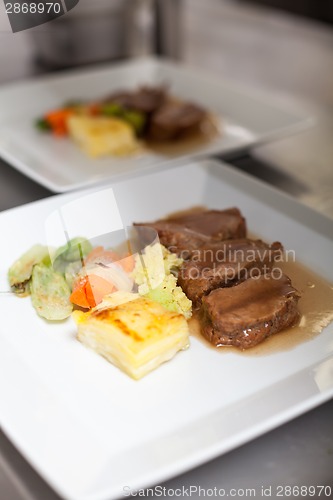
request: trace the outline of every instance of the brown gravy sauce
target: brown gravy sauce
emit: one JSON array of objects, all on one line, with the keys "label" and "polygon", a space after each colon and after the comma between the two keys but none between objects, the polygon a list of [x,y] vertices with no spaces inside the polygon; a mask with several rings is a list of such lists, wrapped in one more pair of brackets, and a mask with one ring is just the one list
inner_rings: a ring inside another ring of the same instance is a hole
[{"label": "brown gravy sauce", "polygon": [[306,267],[297,262],[280,262],[275,265],[281,268],[281,270],[291,278],[292,284],[300,293],[301,297],[298,303],[298,309],[300,313],[300,319],[297,324],[266,339],[258,345],[246,350],[241,350],[235,347],[226,346],[216,347],[209,343],[200,333],[200,325],[199,320],[196,314],[189,321],[190,333],[207,346],[215,350],[222,352],[232,352],[243,355],[249,356],[260,356],[291,349],[303,342],[310,340],[319,334],[327,326],[333,321],[333,285],[329,283]]},{"label": "brown gravy sauce", "polygon": [[222,134],[222,127],[217,117],[210,113],[202,122],[199,130],[189,133],[188,135],[172,141],[167,141],[161,142],[144,140],[144,144],[146,149],[155,153],[173,157],[193,151],[206,145]]}]

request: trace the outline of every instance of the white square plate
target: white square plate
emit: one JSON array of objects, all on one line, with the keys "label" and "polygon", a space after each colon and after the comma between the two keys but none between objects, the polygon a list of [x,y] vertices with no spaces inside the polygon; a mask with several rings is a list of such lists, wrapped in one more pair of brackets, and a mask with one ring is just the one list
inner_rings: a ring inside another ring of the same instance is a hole
[{"label": "white square plate", "polygon": [[[224,154],[293,133],[309,125],[312,120],[293,106],[243,88],[231,82],[206,75],[200,70],[195,70],[173,63],[151,58],[145,58],[97,69],[88,69],[44,77],[0,88],[0,156],[24,174],[55,192],[62,192],[98,184],[146,169],[159,169],[172,163],[219,153]],[[113,90],[135,87],[141,84],[157,85],[162,83],[170,83],[170,90],[174,95],[203,105],[213,112],[221,122],[222,134],[205,145],[198,145],[191,151],[166,156],[160,153],[146,152],[140,155],[124,158],[109,157],[94,160],[89,158],[70,140],[59,139],[40,133],[34,126],[35,119],[51,109],[58,107],[68,100],[78,99],[95,100],[110,94]]]},{"label": "white square plate", "polygon": [[[154,484],[180,473],[254,438],[330,398],[333,394],[333,323],[316,337],[289,350],[276,352],[261,356],[242,356],[234,352],[221,353],[207,347],[195,337],[191,341],[191,347],[138,382],[131,379],[98,355],[81,345],[75,338],[75,327],[71,319],[57,324],[46,323],[36,315],[28,298],[22,299],[2,292],[0,334],[0,425],[25,457],[59,494],[69,500],[110,500],[122,495],[124,487],[138,488]],[[299,260],[332,282],[333,222],[262,183],[219,162],[206,161],[140,176],[112,185],[124,226],[136,221],[147,221],[200,203],[216,209],[237,205],[247,217],[249,229],[269,241],[280,239],[289,249],[294,249]],[[0,217],[0,230],[2,238],[0,289],[5,291],[7,270],[13,260],[32,244],[45,242],[45,222],[50,213],[69,201],[85,195],[81,192],[57,196],[2,213]],[[93,230],[96,213],[86,222],[87,232]]]}]

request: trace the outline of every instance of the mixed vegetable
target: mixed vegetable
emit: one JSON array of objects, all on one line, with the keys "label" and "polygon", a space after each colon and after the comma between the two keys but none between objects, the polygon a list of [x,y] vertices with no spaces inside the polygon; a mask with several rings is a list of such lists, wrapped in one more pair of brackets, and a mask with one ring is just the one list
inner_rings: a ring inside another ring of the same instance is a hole
[{"label": "mixed vegetable", "polygon": [[158,243],[146,247],[142,253],[121,255],[102,246],[93,247],[87,239],[78,236],[54,251],[50,256],[48,246],[35,245],[15,262],[9,269],[8,278],[12,291],[21,297],[31,295],[32,304],[39,316],[52,321],[62,320],[70,316],[74,307],[88,310],[94,308],[114,292],[129,294],[137,293],[163,305],[168,310],[179,312],[187,318],[191,316],[191,302],[177,284],[177,272],[183,261]]},{"label": "mixed vegetable", "polygon": [[128,109],[120,104],[111,102],[102,103],[69,102],[59,108],[48,112],[43,116],[36,120],[36,125],[37,129],[43,132],[50,132],[54,135],[60,137],[64,137],[69,135],[69,128],[68,123],[71,116],[106,117],[120,119],[129,125],[134,130],[136,137],[141,137],[145,127],[147,117],[145,113],[132,109]]}]

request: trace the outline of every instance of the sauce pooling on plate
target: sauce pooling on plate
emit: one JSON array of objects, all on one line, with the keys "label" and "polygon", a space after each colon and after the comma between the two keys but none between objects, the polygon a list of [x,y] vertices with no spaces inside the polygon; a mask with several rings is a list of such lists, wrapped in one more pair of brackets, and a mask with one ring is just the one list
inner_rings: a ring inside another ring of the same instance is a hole
[{"label": "sauce pooling on plate", "polygon": [[199,128],[181,137],[174,141],[153,141],[147,140],[146,142],[148,150],[158,154],[173,157],[192,152],[209,144],[213,140],[217,138],[223,134],[223,127],[219,122],[218,118],[211,114],[208,114]]}]

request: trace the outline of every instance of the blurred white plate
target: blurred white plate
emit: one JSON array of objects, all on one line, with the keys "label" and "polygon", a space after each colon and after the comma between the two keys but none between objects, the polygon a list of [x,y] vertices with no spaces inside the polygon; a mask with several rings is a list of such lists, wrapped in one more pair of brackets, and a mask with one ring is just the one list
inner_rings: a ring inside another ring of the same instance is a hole
[{"label": "blurred white plate", "polygon": [[[44,77],[0,88],[0,156],[23,173],[54,192],[64,192],[82,187],[98,184],[146,169],[159,169],[175,162],[183,162],[195,157],[202,157],[218,153],[225,154],[293,133],[309,125],[309,118],[293,106],[243,88],[232,82],[206,75],[201,69],[193,70],[181,65],[152,58],[135,60],[98,69],[88,69]],[[169,155],[147,152],[140,155],[124,158],[109,157],[95,160],[89,158],[70,140],[58,139],[39,132],[34,126],[35,119],[51,109],[57,108],[68,100],[79,99],[95,100],[110,94],[113,90],[146,84],[157,85],[161,83],[170,83],[170,90],[174,95],[203,105],[216,114],[221,122],[222,134],[205,145],[196,145],[192,150],[180,152]]]},{"label": "blurred white plate", "polygon": [[[109,500],[123,496],[123,487],[138,488],[158,483],[238,446],[310,409],[333,396],[333,323],[316,337],[291,349],[260,356],[246,356],[231,352],[221,353],[192,338],[189,351],[178,353],[175,358],[138,382],[132,380],[101,357],[83,346],[75,338],[75,327],[71,320],[56,324],[45,322],[36,315],[29,298],[20,299],[10,294],[1,294],[0,353],[0,425],[21,452],[36,469],[64,498],[72,500]],[[247,217],[249,230],[269,241],[280,239],[286,248],[295,250],[298,259],[332,282],[333,222],[262,183],[221,163],[206,160],[112,184],[124,226],[136,221],[151,220],[177,210],[200,204],[220,208],[237,205]],[[78,207],[83,193],[74,193],[54,197],[0,214],[0,230],[2,237],[2,250],[0,282],[4,291],[8,266],[29,246],[45,240],[45,222],[51,212],[74,198]],[[91,218],[86,220],[87,235],[95,230],[94,221],[102,213],[95,214],[92,206]]]}]

